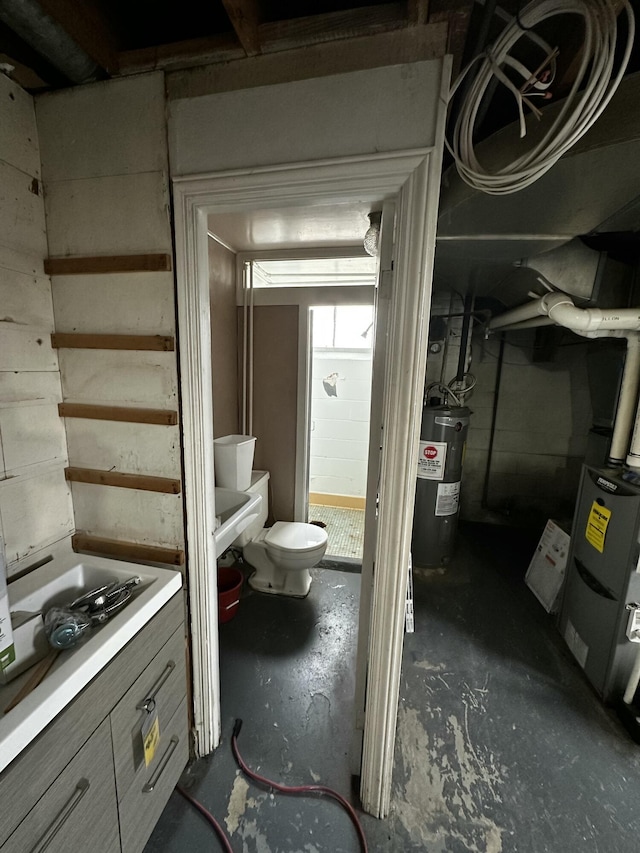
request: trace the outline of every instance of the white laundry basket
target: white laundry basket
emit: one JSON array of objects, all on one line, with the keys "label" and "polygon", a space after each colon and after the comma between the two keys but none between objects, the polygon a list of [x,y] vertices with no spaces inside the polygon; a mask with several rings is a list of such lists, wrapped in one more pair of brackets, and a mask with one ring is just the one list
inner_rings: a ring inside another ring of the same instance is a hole
[{"label": "white laundry basket", "polygon": [[244,491],[250,487],[256,438],[245,435],[229,435],[214,440],[214,456],[215,480],[218,487]]}]

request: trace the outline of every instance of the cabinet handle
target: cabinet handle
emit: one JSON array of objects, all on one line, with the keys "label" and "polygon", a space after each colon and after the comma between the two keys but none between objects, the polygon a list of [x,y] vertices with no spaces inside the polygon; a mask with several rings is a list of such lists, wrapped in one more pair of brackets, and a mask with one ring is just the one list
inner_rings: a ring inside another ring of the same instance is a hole
[{"label": "cabinet handle", "polygon": [[152,792],[158,783],[172,756],[179,743],[179,736],[173,735],[170,740],[169,745],[158,767],[153,775],[146,784],[142,788],[142,793],[148,793]]},{"label": "cabinet handle", "polygon": [[169,660],[165,668],[158,679],[152,687],[150,691],[144,699],[136,707],[137,710],[143,710],[149,712],[153,711],[155,707],[157,694],[170,676],[176,665],[173,660]]},{"label": "cabinet handle", "polygon": [[32,849],[31,853],[43,853],[47,850],[54,839],[81,800],[89,789],[90,785],[89,781],[83,778],[78,783],[72,794]]}]

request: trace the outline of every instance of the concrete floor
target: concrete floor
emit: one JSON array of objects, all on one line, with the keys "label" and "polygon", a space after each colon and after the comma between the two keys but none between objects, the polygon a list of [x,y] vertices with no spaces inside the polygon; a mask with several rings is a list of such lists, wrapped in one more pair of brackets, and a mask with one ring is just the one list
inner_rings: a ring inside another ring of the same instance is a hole
[{"label": "concrete floor", "polygon": [[[416,632],[406,638],[400,699],[391,815],[383,821],[362,817],[371,853],[418,851],[429,853],[638,853],[640,833],[640,748],[631,742],[611,711],[602,707],[563,644],[551,621],[522,581],[538,536],[476,525],[462,527],[457,555],[449,569],[415,574]],[[248,593],[235,620],[221,627],[223,743],[214,755],[187,768],[182,783],[227,826],[234,851],[248,853],[352,853],[360,848],[350,823],[333,802],[272,795],[247,782],[237,771],[228,745],[234,717],[244,717],[240,746],[246,761],[259,772],[290,785],[320,781],[348,795],[351,781],[348,759],[359,575],[327,569],[317,571],[311,595],[302,602]],[[175,793],[146,847],[146,853],[218,850],[217,842],[201,817]]]}]

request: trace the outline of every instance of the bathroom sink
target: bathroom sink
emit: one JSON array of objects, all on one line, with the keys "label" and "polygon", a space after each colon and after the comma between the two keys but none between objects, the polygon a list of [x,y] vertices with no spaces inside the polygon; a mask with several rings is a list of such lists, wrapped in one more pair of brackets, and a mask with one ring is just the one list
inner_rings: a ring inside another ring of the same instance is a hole
[{"label": "bathroom sink", "polygon": [[77,646],[60,652],[52,667],[42,681],[12,709],[6,713],[2,712],[32,674],[29,669],[6,685],[0,686],[0,772],[36,737],[146,624],[182,586],[181,572],[102,558],[71,554],[44,565],[8,585],[10,611],[46,612],[51,606],[69,603],[83,593],[114,580],[121,582],[138,575],[142,581],[132,591],[131,598],[125,606],[102,625],[93,629],[86,640]]},{"label": "bathroom sink", "polygon": [[214,534],[216,557],[220,556],[234,541],[258,516],[262,500],[261,494],[251,493],[215,487],[215,495],[216,529]]}]

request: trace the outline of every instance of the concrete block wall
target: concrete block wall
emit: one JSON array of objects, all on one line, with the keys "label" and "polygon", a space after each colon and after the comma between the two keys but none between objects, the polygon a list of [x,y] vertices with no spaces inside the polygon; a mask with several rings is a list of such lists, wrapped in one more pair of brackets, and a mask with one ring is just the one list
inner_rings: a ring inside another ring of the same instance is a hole
[{"label": "concrete block wall", "polygon": [[488,452],[499,347],[499,340],[495,336],[485,342],[480,330],[472,339],[472,371],[477,379],[477,385],[468,402],[472,412],[464,466],[461,500],[461,517],[470,520],[487,520],[518,524],[539,524],[544,517],[570,518],[575,500],[580,469],[586,450],[587,435],[591,425],[591,408],[586,369],[586,345],[576,339],[557,349],[552,362],[532,363],[534,332],[510,333],[506,339],[496,421],[496,429],[489,482],[488,507],[481,506]]},{"label": "concrete block wall", "polygon": [[[311,409],[310,471],[309,492],[314,493],[360,497],[365,497],[366,492],[372,365],[372,352],[333,349],[329,350],[315,349],[313,355]],[[322,384],[322,379],[337,372],[337,396],[328,396]]]},{"label": "concrete block wall", "polygon": [[62,398],[57,352],[51,346],[50,336],[54,326],[50,279],[44,273],[47,244],[38,134],[32,97],[0,72],[0,529],[5,545],[9,577],[22,572],[53,554],[70,549],[69,541],[74,525],[70,490],[64,476],[67,454],[64,426],[57,413],[57,404]]},{"label": "concrete block wall", "polygon": [[[35,100],[41,144],[50,257],[172,253],[164,85],[163,74],[150,74],[44,94]],[[174,277],[172,271],[107,275],[54,276],[53,287],[56,332],[176,335]],[[179,407],[176,352],[70,350],[60,351],[63,398],[68,402],[175,410]],[[174,548],[184,547],[182,495],[73,483],[75,528],[96,536]],[[67,418],[69,462],[75,466],[181,479],[180,427]]]}]

